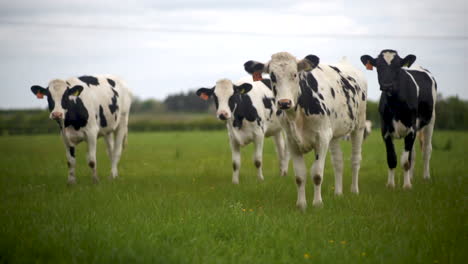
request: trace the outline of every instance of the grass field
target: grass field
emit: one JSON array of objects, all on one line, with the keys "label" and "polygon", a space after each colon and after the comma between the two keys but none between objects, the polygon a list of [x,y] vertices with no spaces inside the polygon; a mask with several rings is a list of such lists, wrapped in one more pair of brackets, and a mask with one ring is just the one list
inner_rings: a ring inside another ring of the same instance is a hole
[{"label": "grass field", "polygon": [[[385,188],[387,171],[384,146],[376,130],[364,144],[360,180],[360,195],[350,194],[350,142],[342,142],[345,152],[344,196],[336,198],[333,193],[334,179],[329,158],[327,162],[322,192],[324,204],[323,208],[312,208],[313,186],[309,177],[307,185],[308,209],[304,214],[295,208],[296,190],[291,163],[288,177],[280,178],[272,140],[268,138],[264,151],[264,182],[258,182],[252,160],[252,145],[243,150],[240,186],[231,185],[231,161],[226,132],[136,133],[129,135],[129,144],[120,163],[120,177],[114,181],[109,180],[109,164],[102,139],[98,147],[98,169],[101,181],[96,185],[92,184],[91,173],[85,162],[85,144],[77,148],[77,185],[70,187],[66,186],[67,170],[64,149],[58,135],[0,137],[0,262],[7,263],[133,263],[137,262],[164,263],[466,263],[468,256],[468,132],[435,132],[430,183],[422,180],[421,154],[418,150],[415,180],[411,191],[402,190],[402,169],[398,169],[397,188],[392,190]],[[401,150],[402,141],[398,141],[398,155]],[[309,167],[313,157],[309,155],[307,159]]]}]

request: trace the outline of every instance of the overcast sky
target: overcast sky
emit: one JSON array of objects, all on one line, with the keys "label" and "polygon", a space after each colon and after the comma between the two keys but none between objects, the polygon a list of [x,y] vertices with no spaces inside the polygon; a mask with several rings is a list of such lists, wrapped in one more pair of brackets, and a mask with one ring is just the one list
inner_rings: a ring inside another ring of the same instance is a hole
[{"label": "overcast sky", "polygon": [[[437,0],[415,1],[401,0],[383,1],[379,0],[349,1],[235,0],[231,1],[207,0],[198,1],[184,0],[157,1],[147,0],[119,1],[75,0],[0,0],[0,73],[1,87],[0,108],[46,108],[46,101],[36,99],[30,91],[30,86],[37,84],[46,86],[51,79],[102,73],[116,74],[124,78],[137,97],[163,99],[169,94],[205,86],[213,86],[218,78],[238,79],[246,75],[243,69],[243,63],[248,60],[267,61],[274,52],[287,51],[300,58],[310,54],[318,55],[323,63],[335,63],[344,55],[356,66],[364,70],[359,59],[362,54],[376,55],[383,49],[396,49],[402,57],[410,53],[417,56],[416,63],[430,70],[437,78],[439,90],[444,96],[457,95],[468,100],[466,56],[468,52],[468,5],[466,0]],[[369,98],[377,100],[380,95],[375,72],[365,71],[369,84]]]}]

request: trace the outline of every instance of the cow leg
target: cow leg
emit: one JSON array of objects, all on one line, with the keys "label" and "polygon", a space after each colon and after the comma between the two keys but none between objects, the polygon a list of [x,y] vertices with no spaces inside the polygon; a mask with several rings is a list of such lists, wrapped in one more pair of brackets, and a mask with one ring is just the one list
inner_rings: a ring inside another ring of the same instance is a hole
[{"label": "cow leg", "polygon": [[316,155],[316,159],[311,168],[311,176],[314,183],[314,196],[313,205],[317,207],[322,205],[321,186],[323,181],[323,177],[324,167],[330,139],[323,138],[319,138],[318,142],[315,149]]},{"label": "cow leg", "polygon": [[423,177],[426,181],[430,179],[430,161],[432,150],[432,136],[433,134],[435,115],[427,126],[423,128],[422,132],[424,136],[423,137],[424,140],[422,144],[423,153],[424,171]]},{"label": "cow leg", "polygon": [[411,184],[410,172],[412,163],[411,156],[414,155],[410,152],[412,152],[416,136],[415,132],[411,132],[405,137],[404,141],[405,143],[404,150],[401,157],[401,162],[404,169],[404,183],[403,188],[406,189],[411,189],[412,185]]},{"label": "cow leg", "polygon": [[87,160],[89,166],[92,170],[93,176],[92,174],[93,180],[93,182],[96,183],[100,180],[98,180],[97,171],[96,155],[97,139],[97,133],[91,133],[91,135],[89,135],[87,140],[88,146]]},{"label": "cow leg", "polygon": [[66,151],[67,162],[68,170],[68,184],[74,184],[76,183],[75,170],[76,165],[75,152],[75,147],[73,146],[69,146],[65,145]]},{"label": "cow leg", "polygon": [[128,115],[124,115],[121,119],[119,124],[115,132],[115,137],[113,153],[113,157],[111,167],[111,177],[114,179],[118,177],[118,164],[120,160],[122,151],[123,148],[128,134],[128,129],[127,125],[128,121]]},{"label": "cow leg", "polygon": [[413,180],[414,175],[414,171],[416,160],[416,142],[415,142],[412,149],[410,159],[411,159],[409,175],[410,175],[410,180]]},{"label": "cow leg", "polygon": [[361,159],[362,161],[361,151],[362,153],[362,145],[364,137],[364,127],[353,131],[351,134],[352,152],[351,156],[352,174],[352,179],[351,192],[354,193],[359,193],[358,181]]},{"label": "cow leg", "polygon": [[262,160],[263,148],[264,138],[263,134],[260,136],[256,136],[254,142],[254,162],[255,166],[257,169],[257,176],[258,180],[263,181],[264,179],[262,171]]},{"label": "cow leg", "polygon": [[278,131],[274,136],[275,145],[280,167],[280,175],[282,176],[286,176],[288,171],[289,155],[286,142],[285,141],[282,133]]},{"label": "cow leg", "polygon": [[384,136],[385,146],[386,144],[387,160],[388,167],[389,169],[388,174],[388,178],[387,187],[389,187],[394,188],[395,186],[394,175],[397,162],[395,150],[393,142],[393,140],[390,135],[386,135],[388,136]]},{"label": "cow leg", "polygon": [[239,184],[239,173],[241,164],[241,160],[240,145],[235,140],[231,138],[230,141],[231,145],[232,159],[233,172],[232,177],[232,183],[235,184]]},{"label": "cow leg", "polygon": [[110,133],[104,136],[104,137],[106,144],[107,149],[107,154],[112,164],[113,155],[114,143],[114,134],[112,133]]},{"label": "cow leg", "polygon": [[340,145],[340,140],[338,139],[335,139],[331,140],[330,145],[331,159],[334,171],[335,177],[335,195],[342,195],[342,188],[343,166],[343,156]]},{"label": "cow leg", "polygon": [[291,155],[293,163],[293,165],[295,173],[295,177],[297,188],[297,199],[296,206],[303,211],[306,209],[307,205],[305,189],[306,181],[307,170],[304,159],[303,155],[296,150],[294,149],[288,148],[291,149]]}]

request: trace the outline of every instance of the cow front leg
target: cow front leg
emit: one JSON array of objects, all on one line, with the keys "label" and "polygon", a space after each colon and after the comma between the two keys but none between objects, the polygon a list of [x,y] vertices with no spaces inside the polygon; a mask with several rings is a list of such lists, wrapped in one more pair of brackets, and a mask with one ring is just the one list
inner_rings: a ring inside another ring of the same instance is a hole
[{"label": "cow front leg", "polygon": [[99,180],[97,174],[97,166],[96,157],[97,139],[97,135],[89,135],[87,141],[88,145],[88,149],[87,158],[88,164],[92,171],[92,178],[94,183],[98,183]]},{"label": "cow front leg", "polygon": [[314,183],[314,196],[313,205],[317,207],[322,205],[321,187],[323,180],[323,175],[326,157],[328,151],[329,141],[328,139],[321,138],[318,142],[316,149],[316,159],[314,163],[311,168],[311,176]]},{"label": "cow front leg", "polygon": [[75,151],[75,147],[73,146],[67,146],[66,144],[66,152],[68,171],[68,184],[71,185],[76,183],[75,170],[76,164]]},{"label": "cow front leg", "polygon": [[306,179],[307,171],[304,159],[303,154],[298,151],[294,149],[288,148],[291,149],[291,155],[293,163],[294,170],[295,172],[295,179],[297,187],[297,200],[296,205],[300,210],[304,211],[307,207],[306,195],[305,191]]},{"label": "cow front leg", "polygon": [[234,184],[239,184],[239,174],[241,163],[241,159],[240,146],[237,142],[232,139],[230,141],[231,145],[232,159],[232,168],[233,166],[232,183]]},{"label": "cow front leg", "polygon": [[354,193],[359,193],[358,180],[359,182],[359,174],[360,166],[362,158],[361,154],[362,150],[362,145],[364,137],[364,126],[363,128],[356,130],[351,133],[352,152],[351,156],[352,168],[352,179],[351,192]]},{"label": "cow front leg", "polygon": [[343,156],[340,145],[340,140],[338,139],[333,139],[330,143],[330,145],[331,159],[334,171],[335,177],[335,195],[342,195],[343,192],[342,189],[343,165]]},{"label": "cow front leg", "polygon": [[282,176],[286,176],[288,172],[288,166],[290,157],[289,156],[289,152],[283,135],[280,131],[278,133],[274,135],[274,138],[276,150],[279,162],[280,168],[280,175]]},{"label": "cow front leg", "polygon": [[120,123],[117,128],[115,132],[115,138],[112,158],[111,171],[111,177],[114,179],[118,177],[118,164],[120,160],[123,148],[125,146],[128,134],[128,126],[127,128],[128,120],[128,115],[126,116],[122,116]]},{"label": "cow front leg", "polygon": [[[104,138],[106,143],[107,151],[108,156],[110,161],[111,166],[112,166],[114,153],[114,142],[115,144],[114,138],[114,134],[112,133],[110,133],[104,136]],[[110,176],[112,179],[112,169],[111,172],[111,176]]]},{"label": "cow front leg", "polygon": [[264,138],[263,134],[260,136],[256,136],[255,140],[254,141],[255,150],[254,151],[254,164],[257,169],[257,176],[258,180],[263,181],[264,179],[262,169],[262,160],[263,148]]},{"label": "cow front leg", "polygon": [[388,136],[384,136],[384,140],[386,148],[387,156],[387,162],[389,170],[388,172],[388,176],[387,187],[389,187],[394,188],[395,186],[394,174],[397,163],[396,155],[394,147],[393,140],[390,135],[386,135]]},{"label": "cow front leg", "polygon": [[401,161],[404,171],[404,181],[403,188],[406,189],[411,189],[412,187],[411,181],[411,177],[410,173],[412,164],[415,161],[412,158],[413,154],[412,154],[414,142],[416,137],[415,136],[415,132],[411,132],[405,137],[404,141],[405,143],[404,150],[401,157]]}]

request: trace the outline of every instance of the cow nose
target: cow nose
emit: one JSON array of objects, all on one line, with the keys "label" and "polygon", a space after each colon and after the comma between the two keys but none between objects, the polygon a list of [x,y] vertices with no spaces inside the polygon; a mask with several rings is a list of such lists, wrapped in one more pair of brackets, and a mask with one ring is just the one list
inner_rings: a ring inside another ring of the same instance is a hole
[{"label": "cow nose", "polygon": [[287,99],[282,99],[278,101],[278,107],[283,110],[286,110],[290,108],[291,106],[291,100]]},{"label": "cow nose", "polygon": [[218,118],[221,120],[227,120],[229,117],[228,113],[226,111],[222,111],[218,113]]},{"label": "cow nose", "polygon": [[380,86],[380,90],[383,91],[388,91],[392,89],[393,85],[393,83],[382,83]]},{"label": "cow nose", "polygon": [[52,112],[51,117],[52,115],[52,119],[57,120],[59,120],[63,118],[63,114],[60,112]]}]

